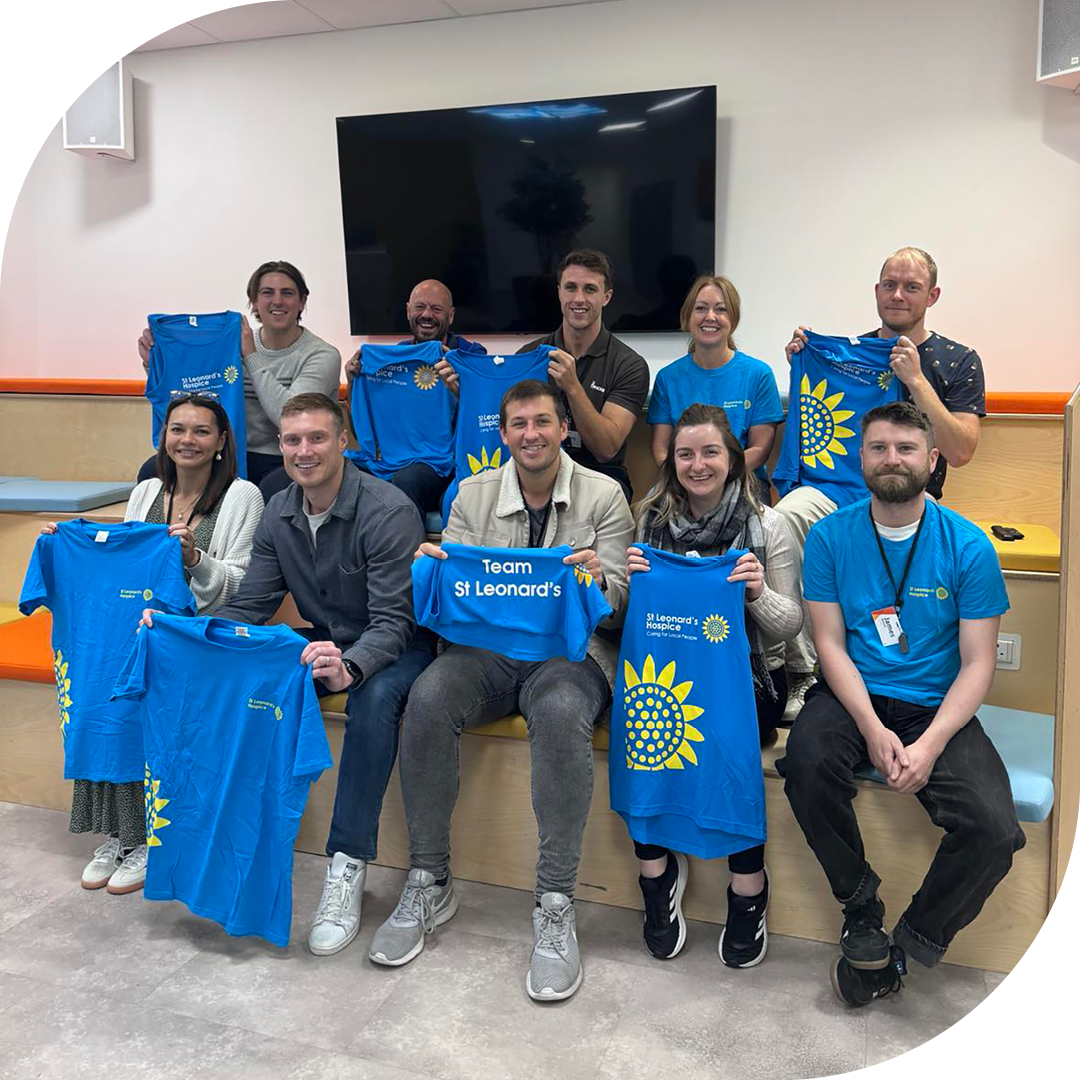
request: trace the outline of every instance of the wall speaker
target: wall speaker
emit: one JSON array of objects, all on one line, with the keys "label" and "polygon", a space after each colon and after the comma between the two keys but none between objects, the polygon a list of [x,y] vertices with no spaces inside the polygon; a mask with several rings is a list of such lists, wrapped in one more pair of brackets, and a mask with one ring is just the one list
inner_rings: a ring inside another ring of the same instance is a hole
[{"label": "wall speaker", "polygon": [[134,161],[134,137],[132,95],[132,76],[122,60],[113,65],[89,86],[63,116],[63,148],[91,157],[108,156]]},{"label": "wall speaker", "polygon": [[1038,82],[1050,85],[1059,85],[1076,91],[1080,84],[1080,0],[1040,0],[1040,13],[1037,76]]}]

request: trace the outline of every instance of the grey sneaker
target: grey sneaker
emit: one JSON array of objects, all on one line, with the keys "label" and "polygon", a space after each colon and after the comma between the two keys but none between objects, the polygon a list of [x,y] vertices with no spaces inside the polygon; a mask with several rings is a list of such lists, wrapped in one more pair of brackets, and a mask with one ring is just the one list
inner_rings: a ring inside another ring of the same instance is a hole
[{"label": "grey sneaker", "polygon": [[433,933],[436,927],[446,922],[456,914],[458,903],[453,891],[453,882],[449,874],[445,886],[436,886],[434,876],[428,871],[416,869],[410,871],[407,881],[395,910],[374,934],[368,955],[373,962],[387,966],[400,966],[412,960],[424,947],[426,936]]},{"label": "grey sneaker", "polygon": [[331,955],[345,948],[355,937],[359,929],[363,889],[366,875],[366,862],[352,858],[342,852],[336,852],[328,869],[324,887],[308,938],[308,949],[317,956]]},{"label": "grey sneaker", "polygon": [[533,1000],[546,1001],[562,1000],[573,995],[581,984],[583,972],[579,954],[573,902],[562,893],[550,892],[542,895],[540,904],[533,912],[535,942],[526,983],[527,992]]},{"label": "grey sneaker", "polygon": [[84,889],[90,890],[103,888],[107,885],[114,872],[120,865],[122,861],[120,841],[118,837],[110,837],[94,851],[93,858],[84,869],[81,878],[81,884]]},{"label": "grey sneaker", "polygon": [[788,697],[783,717],[784,722],[791,724],[805,704],[806,693],[817,681],[816,675],[812,672],[790,672],[789,677],[789,684]]}]

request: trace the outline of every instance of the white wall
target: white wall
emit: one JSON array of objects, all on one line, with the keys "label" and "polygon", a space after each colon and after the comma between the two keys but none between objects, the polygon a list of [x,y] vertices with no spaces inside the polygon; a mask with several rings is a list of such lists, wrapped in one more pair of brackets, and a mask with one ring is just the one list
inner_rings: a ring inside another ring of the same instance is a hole
[{"label": "white wall", "polygon": [[[0,376],[136,377],[134,341],[148,311],[239,309],[249,270],[266,258],[287,258],[303,268],[313,291],[306,323],[346,353],[350,352],[334,123],[336,115],[444,107],[716,82],[729,157],[719,161],[718,269],[732,277],[744,297],[740,346],[783,369],[782,346],[799,321],[826,332],[860,332],[876,324],[871,288],[884,253],[907,242],[930,249],[941,267],[942,296],[930,325],[980,350],[991,390],[1067,390],[1080,378],[1075,319],[1080,288],[1080,97],[1034,84],[1037,0],[909,0],[905,3],[702,0],[629,1],[133,55],[138,155],[136,164],[85,159],[61,150],[59,130],[50,133],[28,176],[10,226],[0,282]],[[656,367],[682,353],[682,338],[658,335],[633,339]]]}]

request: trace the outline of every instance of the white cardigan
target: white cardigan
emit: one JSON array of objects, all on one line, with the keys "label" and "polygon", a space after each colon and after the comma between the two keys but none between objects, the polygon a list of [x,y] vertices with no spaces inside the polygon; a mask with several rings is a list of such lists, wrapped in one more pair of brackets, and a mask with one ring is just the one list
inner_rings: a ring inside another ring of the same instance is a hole
[{"label": "white cardigan", "polygon": [[[199,614],[207,614],[226,603],[236,591],[249,563],[254,533],[264,510],[263,498],[257,486],[238,477],[227,489],[215,524],[208,550],[202,553],[199,563],[186,571]],[[161,480],[156,478],[140,482],[131,493],[125,512],[125,521],[144,521],[162,486]]]}]

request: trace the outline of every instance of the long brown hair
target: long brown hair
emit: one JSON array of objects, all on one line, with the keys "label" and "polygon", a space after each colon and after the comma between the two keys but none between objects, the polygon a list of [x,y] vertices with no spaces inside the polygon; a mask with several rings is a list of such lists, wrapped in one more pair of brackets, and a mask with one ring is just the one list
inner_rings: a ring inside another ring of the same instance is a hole
[{"label": "long brown hair", "polygon": [[220,460],[215,456],[212,460],[210,478],[200,498],[192,510],[190,517],[206,516],[213,508],[238,475],[233,433],[227,414],[219,401],[196,393],[189,395],[179,395],[170,400],[161,429],[156,457],[157,475],[162,481],[165,492],[171,494],[175,490],[177,478],[176,466],[166,452],[166,438],[170,416],[179,406],[188,404],[208,410],[214,415],[219,435],[225,434],[225,442],[220,452]]},{"label": "long brown hair", "polygon": [[653,515],[652,526],[661,527],[689,512],[685,490],[678,480],[675,462],[675,447],[679,432],[688,427],[711,425],[717,429],[728,453],[729,463],[728,482],[734,481],[742,486],[743,493],[755,511],[760,514],[761,507],[756,494],[756,480],[746,466],[744,449],[734,435],[725,412],[721,407],[694,402],[684,411],[672,429],[665,459],[660,467],[656,484],[637,506],[636,515],[637,533],[641,534],[649,517]]},{"label": "long brown hair", "polygon": [[[690,319],[700,291],[707,286],[713,286],[719,290],[725,301],[730,327],[727,344],[733,351],[738,349],[734,339],[734,333],[738,326],[740,318],[741,304],[739,293],[731,281],[725,277],[717,275],[701,275],[692,284],[680,312],[680,326],[683,332],[690,333]],[[691,336],[687,352],[694,353],[694,342]]]}]

